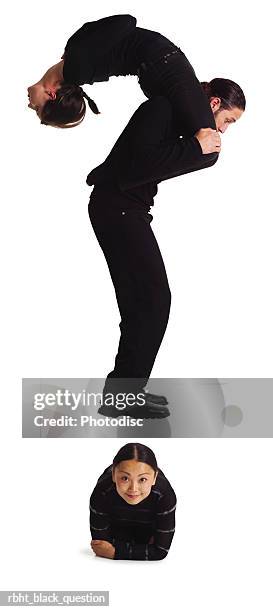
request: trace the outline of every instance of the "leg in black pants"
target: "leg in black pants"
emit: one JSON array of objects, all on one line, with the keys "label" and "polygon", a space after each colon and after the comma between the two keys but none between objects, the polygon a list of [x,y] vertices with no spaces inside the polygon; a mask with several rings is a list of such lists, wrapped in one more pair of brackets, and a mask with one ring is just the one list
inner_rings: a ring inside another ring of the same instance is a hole
[{"label": "leg in black pants", "polygon": [[114,370],[108,375],[105,387],[105,393],[113,386],[113,379],[134,379],[132,391],[142,390],[148,380],[167,325],[169,315],[171,296],[164,264],[157,242],[150,226],[152,216],[142,209],[133,208],[129,200],[129,209],[116,207],[110,195],[107,202],[97,186],[91,195],[89,209],[89,214],[92,226],[106,259],[114,286],[121,318],[120,328],[121,334]]},{"label": "leg in black pants", "polygon": [[139,73],[139,83],[144,92],[149,97],[157,95],[164,95],[170,102],[174,112],[174,117],[177,131],[181,135],[187,137],[193,136],[199,129],[209,127],[215,130],[216,128],[214,116],[207,97],[197,77],[193,68],[184,53],[179,49],[177,49],[178,53],[165,56],[158,60],[146,65],[142,64]]}]

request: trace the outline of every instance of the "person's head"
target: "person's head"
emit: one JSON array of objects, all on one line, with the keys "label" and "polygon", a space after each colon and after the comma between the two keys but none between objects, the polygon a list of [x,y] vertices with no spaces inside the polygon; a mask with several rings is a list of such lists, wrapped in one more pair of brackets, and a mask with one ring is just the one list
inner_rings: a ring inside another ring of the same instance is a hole
[{"label": "person's head", "polygon": [[42,124],[62,128],[67,128],[77,126],[84,119],[86,111],[86,107],[85,98],[88,102],[88,105],[95,114],[100,114],[95,103],[83,90],[80,86],[63,83],[59,86],[49,86],[40,81],[28,88],[29,108],[35,110]]},{"label": "person's head", "polygon": [[245,96],[240,86],[230,79],[220,78],[215,78],[209,82],[202,82],[201,84],[205,92],[209,99],[211,108],[213,112],[217,130],[222,133],[226,131],[229,125],[236,122],[241,116],[245,110],[246,102]]},{"label": "person's head", "polygon": [[152,450],[148,447],[139,443],[129,443],[122,447],[114,458],[112,468],[112,479],[115,484],[117,493],[130,505],[136,505],[142,501],[150,495],[152,486],[154,485],[158,474],[158,470],[156,458]]}]

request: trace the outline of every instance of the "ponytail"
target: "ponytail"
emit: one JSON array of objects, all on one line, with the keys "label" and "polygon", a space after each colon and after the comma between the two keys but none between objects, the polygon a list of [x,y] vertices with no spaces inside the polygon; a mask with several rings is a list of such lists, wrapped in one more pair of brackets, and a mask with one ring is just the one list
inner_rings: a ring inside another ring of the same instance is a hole
[{"label": "ponytail", "polygon": [[80,91],[81,90],[83,98],[85,98],[88,102],[89,107],[95,115],[96,114],[100,114],[100,111],[99,111],[97,106],[95,102],[90,98],[82,88],[83,87],[79,87]]},{"label": "ponytail", "polygon": [[246,101],[244,93],[240,86],[232,80],[223,78],[215,78],[209,82],[201,82],[201,85],[208,98],[215,97],[219,97],[221,100],[221,109],[230,109],[236,107],[244,111],[246,105]]},{"label": "ponytail", "polygon": [[99,112],[97,105],[86,93],[80,86],[65,83],[57,90],[55,100],[49,100],[44,104],[41,115],[41,123],[55,127],[66,128],[73,127],[81,123],[85,116],[86,110],[85,100],[87,100],[88,105],[92,112],[97,115]]}]

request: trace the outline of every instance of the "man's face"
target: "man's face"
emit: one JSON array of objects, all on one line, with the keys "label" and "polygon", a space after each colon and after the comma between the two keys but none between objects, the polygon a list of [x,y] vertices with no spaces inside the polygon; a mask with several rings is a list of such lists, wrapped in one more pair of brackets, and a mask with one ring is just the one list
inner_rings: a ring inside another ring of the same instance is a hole
[{"label": "man's face", "polygon": [[233,107],[230,109],[220,109],[221,102],[219,98],[211,98],[210,103],[214,116],[217,131],[223,134],[231,124],[236,122],[240,118],[244,111],[237,107]]},{"label": "man's face", "polygon": [[149,496],[152,487],[155,483],[156,478],[156,474],[152,467],[145,463],[142,463],[133,459],[134,460],[122,461],[113,469],[113,482],[115,483],[117,492],[128,504],[135,505],[139,503]]}]

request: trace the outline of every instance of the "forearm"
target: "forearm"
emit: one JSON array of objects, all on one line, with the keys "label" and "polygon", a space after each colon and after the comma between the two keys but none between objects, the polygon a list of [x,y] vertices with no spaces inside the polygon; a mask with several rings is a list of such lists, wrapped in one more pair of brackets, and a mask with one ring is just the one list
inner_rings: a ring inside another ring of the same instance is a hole
[{"label": "forearm", "polygon": [[204,154],[198,141],[194,136],[188,139],[177,139],[170,142],[166,142],[156,146],[152,145],[146,147],[136,152],[133,158],[127,165],[124,172],[119,176],[119,185],[122,191],[125,191],[143,184],[151,182],[157,182],[212,166],[218,160],[218,153]]},{"label": "forearm", "polygon": [[113,537],[109,529],[101,529],[95,528],[97,529],[91,528],[90,531],[92,540],[96,540],[94,541],[101,540],[106,541],[112,544],[113,542]]},{"label": "forearm", "polygon": [[108,513],[104,511],[106,510],[99,504],[100,500],[93,494],[90,500],[90,514],[89,521],[90,529],[92,540],[104,540],[112,543],[112,535],[110,521]]},{"label": "forearm", "polygon": [[150,561],[161,560],[165,558],[169,551],[153,544],[134,544],[123,542],[115,541],[114,548],[115,546],[115,554],[114,559],[119,560],[133,560]]},{"label": "forearm", "polygon": [[90,172],[87,178],[87,184],[91,185],[111,181],[117,183],[122,192],[147,183],[158,182],[180,175],[199,170],[213,165],[218,159],[218,153],[204,154],[198,139],[194,136],[182,139],[173,134],[172,111],[169,101],[161,96],[149,100],[141,105],[134,114],[112,149],[105,162]]}]

